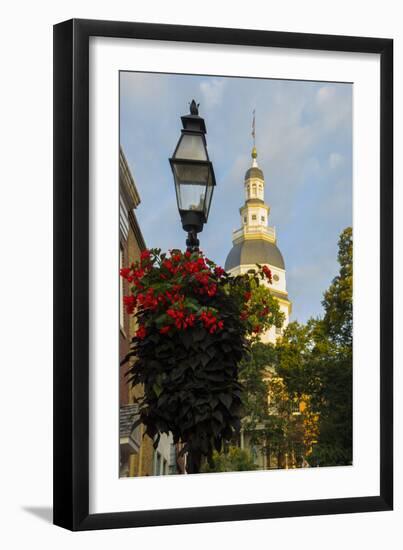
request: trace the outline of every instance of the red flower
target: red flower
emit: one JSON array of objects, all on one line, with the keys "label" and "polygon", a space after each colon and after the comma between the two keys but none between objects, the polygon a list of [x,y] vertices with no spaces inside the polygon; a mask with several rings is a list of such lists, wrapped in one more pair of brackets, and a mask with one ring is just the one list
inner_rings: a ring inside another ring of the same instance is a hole
[{"label": "red flower", "polygon": [[241,311],[240,315],[240,319],[242,320],[246,320],[248,316],[248,311],[244,310],[242,311]]},{"label": "red flower", "polygon": [[208,273],[195,273],[195,278],[199,284],[200,283],[202,285],[207,285],[209,281],[209,277]]},{"label": "red flower", "polygon": [[129,295],[123,297],[123,302],[126,308],[126,310],[128,314],[132,314],[133,313],[136,306],[136,300],[135,296],[131,295]]},{"label": "red flower", "polygon": [[217,285],[215,284],[213,284],[208,287],[207,292],[208,296],[211,297],[215,295],[217,291]]},{"label": "red flower", "polygon": [[166,298],[172,303],[181,302],[183,302],[184,298],[185,297],[177,292],[174,294],[168,291],[166,291],[165,294]]},{"label": "red flower", "polygon": [[272,281],[272,273],[268,266],[263,266],[262,270],[264,275],[265,275],[271,284]]},{"label": "red flower", "polygon": [[146,249],[141,252],[140,257],[141,260],[149,260],[151,256],[151,255],[150,251]]},{"label": "red flower", "polygon": [[190,274],[199,272],[201,267],[198,262],[188,262],[184,264],[184,269]]},{"label": "red flower", "polygon": [[161,328],[159,332],[162,334],[166,334],[171,330],[171,326],[167,325]]},{"label": "red flower", "polygon": [[225,274],[225,270],[219,266],[217,266],[214,268],[214,272],[217,277],[220,278]]},{"label": "red flower", "polygon": [[270,311],[268,307],[264,307],[261,313],[262,318],[263,317],[268,315],[269,311]]},{"label": "red flower", "polygon": [[200,315],[200,319],[205,327],[212,335],[219,327],[220,329],[224,326],[222,321],[218,321],[218,324],[217,321],[217,317],[210,310],[208,311],[203,311]]},{"label": "red flower", "polygon": [[162,264],[162,267],[166,268],[168,271],[172,272],[173,268],[173,265],[171,261],[167,259],[165,259]]},{"label": "red flower", "polygon": [[186,322],[187,326],[193,327],[196,319],[194,314],[190,314],[186,319]]},{"label": "red flower", "polygon": [[207,267],[205,261],[202,257],[199,257],[196,262],[199,267],[199,268],[203,269]]},{"label": "red flower", "polygon": [[153,288],[149,288],[146,293],[147,294],[139,293],[137,297],[139,302],[143,307],[145,309],[150,309],[154,311],[158,306],[158,299],[155,297]]},{"label": "red flower", "polygon": [[251,292],[245,292],[244,295],[244,301],[248,302],[251,298]]},{"label": "red flower", "polygon": [[146,329],[144,325],[141,325],[136,332],[136,336],[137,338],[142,340],[143,339],[146,337],[147,333]]},{"label": "red flower", "polygon": [[133,282],[134,286],[135,288],[136,286],[137,291],[142,290],[144,290],[144,288],[141,282],[140,281],[135,279]]},{"label": "red flower", "polygon": [[120,274],[124,279],[128,279],[130,275],[131,271],[131,268],[124,268],[120,269]]},{"label": "red flower", "polygon": [[261,329],[260,325],[256,325],[253,329],[253,332],[258,333],[262,330]]}]

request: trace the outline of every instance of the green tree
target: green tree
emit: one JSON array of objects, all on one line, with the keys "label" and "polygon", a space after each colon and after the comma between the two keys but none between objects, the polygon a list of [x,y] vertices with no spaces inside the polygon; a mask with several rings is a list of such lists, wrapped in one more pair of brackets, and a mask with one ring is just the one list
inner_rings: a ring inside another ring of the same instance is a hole
[{"label": "green tree", "polygon": [[338,259],[340,266],[339,274],[334,278],[329,288],[324,295],[323,305],[325,312],[323,320],[318,322],[314,334],[315,343],[314,354],[314,376],[321,382],[315,396],[320,416],[320,433],[318,443],[314,450],[312,457],[312,462],[321,465],[347,465],[352,463],[352,383],[353,377],[352,366],[353,288],[353,255],[352,228],[345,228],[340,237]]},{"label": "green tree", "polygon": [[322,304],[325,310],[323,322],[324,332],[329,339],[338,346],[344,348],[352,348],[352,331],[353,313],[352,302],[353,280],[353,260],[352,227],[344,229],[340,237],[339,244],[338,261],[340,265],[340,269],[339,273],[333,280],[328,290],[325,292]]},{"label": "green tree", "polygon": [[305,393],[309,395],[312,410],[318,414],[319,422],[319,437],[308,460],[311,464],[323,466],[351,464],[352,460],[352,229],[347,227],[340,236],[338,259],[340,266],[339,273],[333,280],[323,299],[324,315],[323,319],[310,320],[304,327],[295,323],[289,325],[278,348],[278,358],[277,371],[285,382],[290,393],[300,394]]},{"label": "green tree", "polygon": [[230,446],[228,450],[220,452],[214,451],[211,463],[209,464],[206,460],[201,470],[202,473],[219,472],[248,471],[256,470],[257,468],[248,452],[235,446]]},{"label": "green tree", "polygon": [[[244,390],[243,395],[244,417],[242,425],[251,443],[259,448],[261,452],[269,457],[277,456],[277,461],[280,466],[284,466],[285,455],[289,456],[289,463],[300,465],[312,446],[312,440],[317,436],[313,428],[311,410],[309,406],[309,399],[304,390],[306,385],[304,369],[301,365],[301,360],[308,337],[302,338],[302,333],[308,331],[304,326],[295,323],[286,331],[291,341],[282,347],[280,340],[277,345],[258,342],[253,344],[249,357],[241,363],[240,374]],[[290,388],[278,374],[280,363],[289,368],[288,377]]]},{"label": "green tree", "polygon": [[[298,451],[299,456],[304,456],[310,464],[323,466],[351,464],[352,460],[352,229],[347,227],[342,233],[339,240],[338,261],[340,265],[339,272],[325,293],[322,304],[324,308],[323,318],[309,320],[306,324],[290,323],[276,345],[255,342],[248,357],[241,362],[240,375],[244,386],[243,401],[245,417],[243,423],[246,430],[253,434],[252,441],[260,446],[262,450],[282,454]],[[296,403],[303,403],[303,409],[299,415],[291,414]]]}]

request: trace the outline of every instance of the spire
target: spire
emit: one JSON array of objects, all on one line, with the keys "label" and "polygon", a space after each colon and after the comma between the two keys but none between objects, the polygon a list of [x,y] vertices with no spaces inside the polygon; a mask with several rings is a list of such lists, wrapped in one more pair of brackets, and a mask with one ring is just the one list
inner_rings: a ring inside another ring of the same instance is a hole
[{"label": "spire", "polygon": [[252,167],[258,167],[257,158],[257,152],[255,140],[256,129],[255,122],[255,108],[253,111],[252,132],[251,134],[253,138],[253,146],[251,156],[253,160],[252,161]]},{"label": "spire", "polygon": [[251,156],[253,160],[252,161],[252,167],[258,167],[257,158],[257,150],[255,146],[254,146],[252,150]]}]

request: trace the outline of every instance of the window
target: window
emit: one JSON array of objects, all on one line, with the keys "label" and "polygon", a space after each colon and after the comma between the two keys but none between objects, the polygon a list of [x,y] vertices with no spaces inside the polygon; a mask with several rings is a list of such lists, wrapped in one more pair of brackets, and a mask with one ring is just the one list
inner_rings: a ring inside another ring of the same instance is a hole
[{"label": "window", "polygon": [[300,413],[300,405],[298,400],[296,399],[292,401],[290,405],[290,412],[295,415],[299,415]]},{"label": "window", "polygon": [[161,475],[161,459],[162,459],[161,455],[157,450],[155,453],[154,473],[154,475]]},{"label": "window", "polygon": [[256,221],[257,218],[256,215],[252,215],[252,221]]},{"label": "window", "polygon": [[247,223],[247,218],[248,217],[244,216],[244,223]]},{"label": "window", "polygon": [[120,216],[119,214],[120,231],[121,235],[126,242],[127,238],[128,238],[129,226],[128,209],[121,195],[120,200]]},{"label": "window", "polygon": [[255,197],[256,197],[256,184],[253,184],[252,187],[252,196]]},{"label": "window", "polygon": [[176,458],[177,457],[176,446],[175,444],[171,443],[170,445],[170,449],[169,464],[168,473],[172,475],[177,473]]},{"label": "window", "polygon": [[280,327],[276,327],[275,330],[276,335],[281,335],[282,333],[282,328]]},{"label": "window", "polygon": [[261,221],[264,222],[265,220],[265,216],[261,216]]}]

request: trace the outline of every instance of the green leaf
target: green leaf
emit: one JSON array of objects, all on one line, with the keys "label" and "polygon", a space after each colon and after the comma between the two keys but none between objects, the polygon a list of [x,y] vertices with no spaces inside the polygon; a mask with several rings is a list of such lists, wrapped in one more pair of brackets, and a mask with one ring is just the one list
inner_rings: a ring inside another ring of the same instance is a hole
[{"label": "green leaf", "polygon": [[157,382],[153,384],[153,390],[158,399],[161,394],[163,389],[161,385],[160,386]]},{"label": "green leaf", "polygon": [[220,400],[229,411],[232,403],[232,396],[227,393],[221,393],[217,396]]}]

